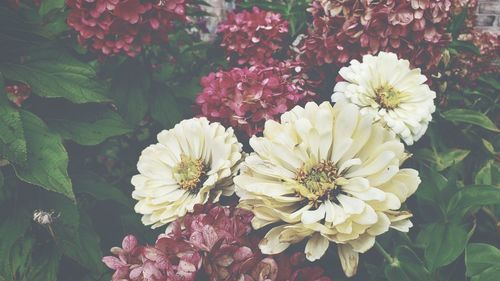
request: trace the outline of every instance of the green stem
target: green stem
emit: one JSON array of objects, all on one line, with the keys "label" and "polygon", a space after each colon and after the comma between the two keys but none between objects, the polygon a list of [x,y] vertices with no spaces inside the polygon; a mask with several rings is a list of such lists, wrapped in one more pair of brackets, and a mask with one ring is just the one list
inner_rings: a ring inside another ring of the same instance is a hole
[{"label": "green stem", "polygon": [[384,258],[391,264],[395,263],[395,259],[381,246],[376,240],[375,245],[375,247]]}]

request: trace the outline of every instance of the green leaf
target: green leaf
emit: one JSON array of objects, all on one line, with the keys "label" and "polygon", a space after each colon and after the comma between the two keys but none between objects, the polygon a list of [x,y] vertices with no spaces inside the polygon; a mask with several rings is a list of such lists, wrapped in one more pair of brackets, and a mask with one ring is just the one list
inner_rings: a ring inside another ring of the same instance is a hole
[{"label": "green leaf", "polygon": [[479,80],[486,83],[492,87],[496,90],[500,90],[500,83],[496,74],[492,74],[488,75],[485,75],[481,76]]},{"label": "green leaf", "polygon": [[451,149],[438,155],[436,161],[436,167],[438,171],[442,171],[452,166],[457,164],[462,161],[468,156],[470,152],[469,150],[459,149]]},{"label": "green leaf", "polygon": [[77,262],[81,265],[95,273],[100,273],[104,271],[104,267],[101,261],[103,254],[101,251],[99,243],[100,242],[99,237],[93,228],[91,220],[83,213],[81,213],[80,220],[81,222],[78,229],[74,232],[70,230],[64,233],[64,235],[61,239],[64,254]]},{"label": "green leaf", "polygon": [[89,172],[83,172],[72,176],[74,184],[74,189],[76,193],[84,193],[88,194],[92,196],[98,200],[108,200],[113,201],[127,207],[131,207],[131,202],[129,197],[125,195],[117,188],[113,186],[96,174]]},{"label": "green leaf", "polygon": [[66,0],[43,0],[40,5],[39,12],[40,15],[43,16],[55,9],[60,9],[64,7],[65,1]]},{"label": "green leaf", "polygon": [[21,163],[26,162],[27,158],[27,151],[25,137],[20,115],[18,110],[13,107],[6,97],[4,90],[4,84],[0,73],[0,147],[0,155],[5,157],[12,162]]},{"label": "green leaf", "polygon": [[[499,280],[497,279],[488,279],[494,276],[492,272],[500,273],[500,250],[492,245],[480,243],[472,243],[467,246],[465,257],[466,270],[466,274],[468,277],[477,276],[482,276],[476,280]],[[495,276],[498,278],[498,275]]]},{"label": "green leaf", "polygon": [[0,64],[0,71],[2,71],[5,77],[12,80],[25,82],[31,86],[33,93],[42,97],[53,98],[64,98],[75,103],[104,102],[110,101],[105,96],[105,89],[96,77],[96,72],[89,64],[83,63],[67,55],[63,52],[51,51],[52,52],[39,51],[39,53],[28,55],[27,59],[21,63],[6,63]]},{"label": "green leaf", "polygon": [[474,181],[476,185],[491,185],[492,183],[492,167],[494,163],[494,160],[489,160],[478,170],[475,176],[475,180]]},{"label": "green leaf", "polygon": [[462,225],[447,223],[434,223],[425,226],[419,234],[416,242],[424,247],[424,253],[426,264],[431,272],[438,268],[449,264],[459,257],[462,252],[463,252],[468,239],[468,232]]},{"label": "green leaf", "polygon": [[111,94],[118,111],[124,118],[128,122],[134,125],[138,125],[143,119],[148,110],[148,96],[150,89],[150,78],[147,74],[147,70],[141,65],[133,61],[130,61],[123,64],[116,73],[112,81]]},{"label": "green leaf", "polygon": [[151,105],[151,116],[163,126],[166,128],[170,128],[183,119],[183,114],[179,106],[176,101],[175,97],[166,92],[161,94],[156,97]]},{"label": "green leaf", "polygon": [[70,139],[81,145],[95,145],[99,144],[110,137],[121,135],[128,133],[132,130],[120,115],[110,110],[102,111],[85,111],[81,110],[58,118],[47,118],[48,125],[51,130],[61,135],[65,139]]},{"label": "green leaf", "polygon": [[452,109],[442,113],[443,117],[448,120],[454,122],[461,122],[476,125],[495,132],[500,132],[500,131],[492,121],[484,114],[480,112],[472,110],[466,109]]},{"label": "green leaf", "polygon": [[68,156],[59,136],[57,134],[50,132],[44,122],[32,113],[25,111],[20,111],[22,123],[25,130],[28,153],[28,161],[23,165],[18,165],[14,164],[15,171],[19,178],[24,181],[64,195],[73,200],[75,199],[72,188],[72,184],[67,171],[68,163]]},{"label": "green leaf", "polygon": [[500,268],[498,267],[493,267],[495,268],[490,268],[486,270],[480,274],[471,278],[470,281],[498,281],[498,278],[500,274]]},{"label": "green leaf", "polygon": [[13,271],[13,265],[9,255],[13,246],[20,237],[23,237],[29,226],[31,217],[29,213],[25,211],[17,211],[17,210],[9,215],[5,219],[0,225],[0,253],[2,253],[0,256],[0,276],[4,276],[7,280],[11,280],[15,274]]},{"label": "green leaf", "polygon": [[16,242],[11,249],[9,255],[11,269],[10,267],[10,271],[14,274],[12,275],[15,276],[17,272],[18,275],[24,272],[29,268],[29,264],[31,259],[31,253],[35,242],[32,237],[23,237]]},{"label": "green leaf", "polygon": [[38,249],[32,253],[32,260],[31,264],[26,273],[25,281],[26,280],[55,281],[59,279],[57,278],[61,257],[61,253],[59,249],[50,245],[48,245],[52,247],[47,247],[47,246],[43,249]]},{"label": "green leaf", "polygon": [[411,249],[406,246],[401,246],[396,249],[395,259],[395,263],[386,265],[385,270],[385,275],[389,281],[401,281],[406,280],[411,281],[415,280],[424,281],[430,281],[431,277],[429,272],[426,268],[424,264],[421,260]]},{"label": "green leaf", "polygon": [[488,141],[484,139],[482,139],[482,142],[484,147],[487,151],[493,155],[495,155],[496,154],[495,149],[493,145],[493,144]]},{"label": "green leaf", "polygon": [[473,208],[487,205],[491,205],[500,204],[500,189],[490,186],[485,186],[477,185],[475,186],[469,186],[464,188],[457,193],[453,196],[449,203],[448,210],[448,214],[457,216],[461,217]]}]

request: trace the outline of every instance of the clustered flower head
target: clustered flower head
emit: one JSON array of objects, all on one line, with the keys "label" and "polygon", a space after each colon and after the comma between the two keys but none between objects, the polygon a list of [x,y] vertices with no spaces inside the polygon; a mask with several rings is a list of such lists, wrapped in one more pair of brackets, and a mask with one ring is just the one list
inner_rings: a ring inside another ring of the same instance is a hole
[{"label": "clustered flower head", "polygon": [[174,222],[169,226],[166,233],[159,236],[154,246],[140,246],[134,236],[130,235],[124,238],[122,248],[112,248],[111,252],[118,257],[109,256],[103,258],[103,262],[110,268],[115,270],[112,281],[124,280],[131,281],[147,280],[152,281],[176,280],[191,281],[200,276],[206,276],[206,280],[214,281],[225,280],[260,281],[331,281],[323,275],[324,271],[321,267],[307,265],[302,254],[294,254],[290,256],[282,255],[275,257],[264,256],[256,246],[255,239],[250,233],[252,229],[250,222],[253,216],[251,212],[240,209],[212,204],[205,205],[196,205],[193,212]]},{"label": "clustered flower head", "polygon": [[25,100],[28,99],[31,94],[31,88],[29,85],[22,83],[17,83],[11,85],[5,86],[5,91],[7,95],[7,98],[19,107],[20,107]]},{"label": "clustered flower head", "polygon": [[252,226],[257,229],[273,225],[258,246],[264,254],[277,254],[283,252],[291,245],[306,240],[305,255],[308,260],[313,261],[320,259],[332,243],[336,244],[343,269],[347,276],[353,276],[356,272],[360,252],[364,253],[374,245],[376,236],[386,232],[391,228],[406,232],[412,225],[408,219],[412,214],[400,210],[403,202],[415,192],[420,182],[417,171],[412,169],[400,169],[401,164],[408,156],[404,150],[404,146],[396,136],[379,123],[372,124],[372,116],[363,115],[355,105],[338,101],[334,106],[327,102],[318,105],[310,101],[303,107],[297,106],[281,116],[281,122],[267,121],[263,137],[252,137],[249,144],[255,152],[246,157],[241,173],[234,178],[236,193],[240,198],[239,207],[253,212]]},{"label": "clustered flower head", "polygon": [[227,20],[220,24],[218,31],[223,35],[221,46],[225,48],[229,58],[234,58],[238,64],[247,64],[254,65],[259,63],[270,64],[275,60],[271,57],[274,53],[282,48],[282,44],[288,33],[288,22],[282,18],[281,14],[268,11],[260,10],[257,6],[250,11],[245,10],[239,13],[233,12],[227,15]]},{"label": "clustered flower head", "polygon": [[377,56],[363,55],[362,63],[356,60],[351,61],[350,66],[340,69],[339,74],[345,81],[338,82],[335,86],[332,101],[336,102],[343,101],[356,105],[360,108],[361,113],[372,116],[376,122],[381,122],[402,139],[406,144],[411,145],[422,137],[427,129],[429,123],[432,119],[432,114],[435,110],[434,100],[437,94],[425,83],[427,79],[418,68],[411,69],[408,60],[400,59],[393,53],[380,52]]},{"label": "clustered flower head", "polygon": [[352,59],[358,59],[365,54],[375,54],[380,51],[388,51],[396,53],[399,57],[409,59],[412,65],[423,69],[427,72],[432,72],[438,64],[443,50],[450,40],[450,36],[446,31],[446,26],[450,18],[450,0],[395,0],[381,1],[359,0],[314,0],[309,10],[312,14],[313,18],[312,28],[300,47],[300,58],[314,65],[332,64],[341,66]]},{"label": "clustered flower head", "polygon": [[168,41],[168,35],[175,27],[174,21],[186,21],[186,0],[148,0],[144,1],[138,0],[66,0],[70,12],[67,19],[68,25],[78,32],[78,42],[106,56],[110,55],[123,54],[134,57],[142,50],[143,46],[155,43],[163,43]]},{"label": "clustered flower head", "polygon": [[282,114],[298,104],[311,100],[315,95],[309,88],[308,81],[303,72],[303,68],[300,63],[290,62],[283,62],[273,66],[258,65],[242,68],[233,68],[227,71],[220,71],[211,73],[207,76],[202,78],[200,83],[204,90],[196,97],[196,103],[200,114],[212,121],[220,122],[227,126],[231,126],[249,137],[262,131],[266,120],[276,120]]},{"label": "clustered flower head", "polygon": [[196,273],[201,266],[201,255],[187,243],[183,241],[178,241],[168,237],[159,237],[154,246],[143,246],[139,245],[136,237],[132,235],[128,235],[123,240],[122,247],[112,247],[111,252],[116,256],[106,256],[102,260],[107,266],[115,271],[112,277],[112,281],[162,281],[166,280],[179,281],[194,280]]},{"label": "clustered flower head", "polygon": [[232,178],[238,171],[238,165],[242,156],[241,150],[242,146],[235,137],[232,128],[225,129],[220,123],[211,123],[205,118],[193,118],[179,122],[173,129],[161,131],[157,137],[158,143],[151,145],[142,151],[137,166],[139,174],[133,176],[131,181],[134,187],[132,197],[138,201],[135,207],[135,211],[143,215],[142,220],[145,225],[150,225],[154,228],[164,225],[184,216],[193,209],[196,204],[204,204],[208,202],[217,202],[221,195],[229,196],[233,194],[234,190]]}]

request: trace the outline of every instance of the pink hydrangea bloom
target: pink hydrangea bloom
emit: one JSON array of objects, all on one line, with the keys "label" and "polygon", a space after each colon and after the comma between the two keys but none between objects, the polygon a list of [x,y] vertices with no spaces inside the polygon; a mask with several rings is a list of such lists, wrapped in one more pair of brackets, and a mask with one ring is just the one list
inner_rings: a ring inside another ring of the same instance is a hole
[{"label": "pink hydrangea bloom", "polygon": [[70,12],[67,19],[68,25],[78,32],[78,42],[106,56],[120,54],[125,54],[132,57],[137,55],[145,44],[168,42],[168,33],[174,29],[174,20],[186,21],[186,0],[148,0],[144,1],[136,0],[67,0],[67,6]]},{"label": "pink hydrangea bloom", "polygon": [[235,58],[238,64],[248,64],[253,65],[261,63],[268,64],[272,64],[275,60],[271,57],[274,53],[282,48],[282,44],[288,33],[288,22],[282,18],[280,14],[268,11],[261,10],[255,6],[251,11],[245,10],[239,13],[231,13],[227,15],[227,20],[220,24],[218,30],[222,35],[223,39],[221,45],[226,51],[230,58]]},{"label": "pink hydrangea bloom", "polygon": [[401,58],[408,59],[414,67],[419,67],[428,72],[433,72],[440,61],[443,49],[447,46],[451,37],[445,30],[450,18],[451,0],[390,0],[386,1],[352,0],[335,1],[331,0],[314,0],[309,10],[313,17],[313,23],[306,38],[300,48],[300,59],[314,65],[333,64],[340,67],[352,59],[358,59],[365,54],[375,54],[380,51],[386,51],[395,53]]},{"label": "pink hydrangea bloom", "polygon": [[129,235],[124,239],[122,248],[113,248],[112,252],[118,257],[104,257],[103,262],[110,268],[115,270],[112,281],[124,280],[131,281],[163,281],[167,280],[180,281],[191,281],[200,276],[199,280],[219,281],[224,280],[257,281],[331,281],[324,273],[323,269],[306,261],[303,253],[298,253],[288,256],[284,253],[277,256],[266,256],[261,253],[258,247],[258,242],[263,238],[252,232],[251,221],[254,216],[251,212],[233,207],[222,206],[214,204],[196,205],[193,213],[187,214],[183,219],[179,219],[169,225],[166,233],[159,236],[154,246],[139,246],[135,237]]},{"label": "pink hydrangea bloom", "polygon": [[160,237],[156,242],[154,246],[140,246],[134,236],[129,235],[124,238],[121,248],[115,247],[110,250],[116,256],[110,256],[104,257],[102,261],[110,268],[115,270],[111,281],[120,281],[124,280],[131,281],[162,281],[166,280],[181,281],[195,280],[196,274],[201,265],[201,257],[187,242],[176,240],[170,237]]},{"label": "pink hydrangea bloom", "polygon": [[210,120],[221,123],[226,126],[231,126],[241,133],[251,136],[263,131],[265,120],[277,120],[281,114],[291,109],[296,105],[310,100],[316,95],[308,89],[308,80],[303,75],[303,68],[299,63],[283,62],[273,66],[268,67],[261,65],[256,65],[249,68],[233,68],[227,71],[220,71],[212,73],[201,79],[202,92],[197,96],[196,101],[199,112]]}]

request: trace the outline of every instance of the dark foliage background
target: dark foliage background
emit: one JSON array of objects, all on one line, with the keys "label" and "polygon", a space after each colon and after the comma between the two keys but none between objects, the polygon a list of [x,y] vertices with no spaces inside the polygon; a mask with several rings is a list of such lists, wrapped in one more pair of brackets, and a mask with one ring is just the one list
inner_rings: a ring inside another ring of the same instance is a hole
[{"label": "dark foliage background", "polygon": [[[78,45],[66,23],[67,11],[64,0],[43,0],[38,8],[29,1],[22,1],[19,9],[13,9],[3,1],[0,7],[0,281],[45,281],[56,280],[87,281],[110,280],[111,274],[100,261],[112,246],[119,245],[123,236],[132,232],[144,242],[152,243],[159,232],[143,226],[133,208],[130,179],[136,171],[135,165],[141,150],[154,141],[157,132],[193,115],[192,107],[195,96],[200,92],[199,79],[210,72],[228,66],[222,51],[216,43],[202,42],[186,28],[178,26],[166,45],[147,47],[138,57],[115,56],[102,59]],[[500,138],[498,134],[500,80],[498,76],[488,74],[481,77],[473,87],[462,86],[462,81],[447,77],[437,79],[433,87],[440,87],[437,110],[425,137],[410,149],[414,156],[409,165],[418,168],[423,181],[417,192],[408,202],[408,207],[414,214],[414,228],[407,234],[390,232],[378,238],[387,253],[383,256],[374,249],[362,256],[359,274],[351,280],[380,280],[401,281],[450,280],[494,281],[500,273],[500,229],[499,156]],[[305,31],[309,18],[307,0],[273,1],[240,1],[239,9],[255,6],[280,12],[290,23],[290,39]],[[479,53],[476,46],[456,40],[465,19],[466,11],[454,18],[449,28],[455,36],[446,53],[452,58],[465,53]],[[5,87],[20,82],[29,84],[33,92],[20,108],[7,99]],[[334,280],[345,280],[334,250],[322,261]],[[35,223],[32,216],[36,210],[54,211],[57,218],[50,226]],[[325,85],[322,99],[329,100],[331,85]],[[449,65],[441,63],[444,73]]]}]

